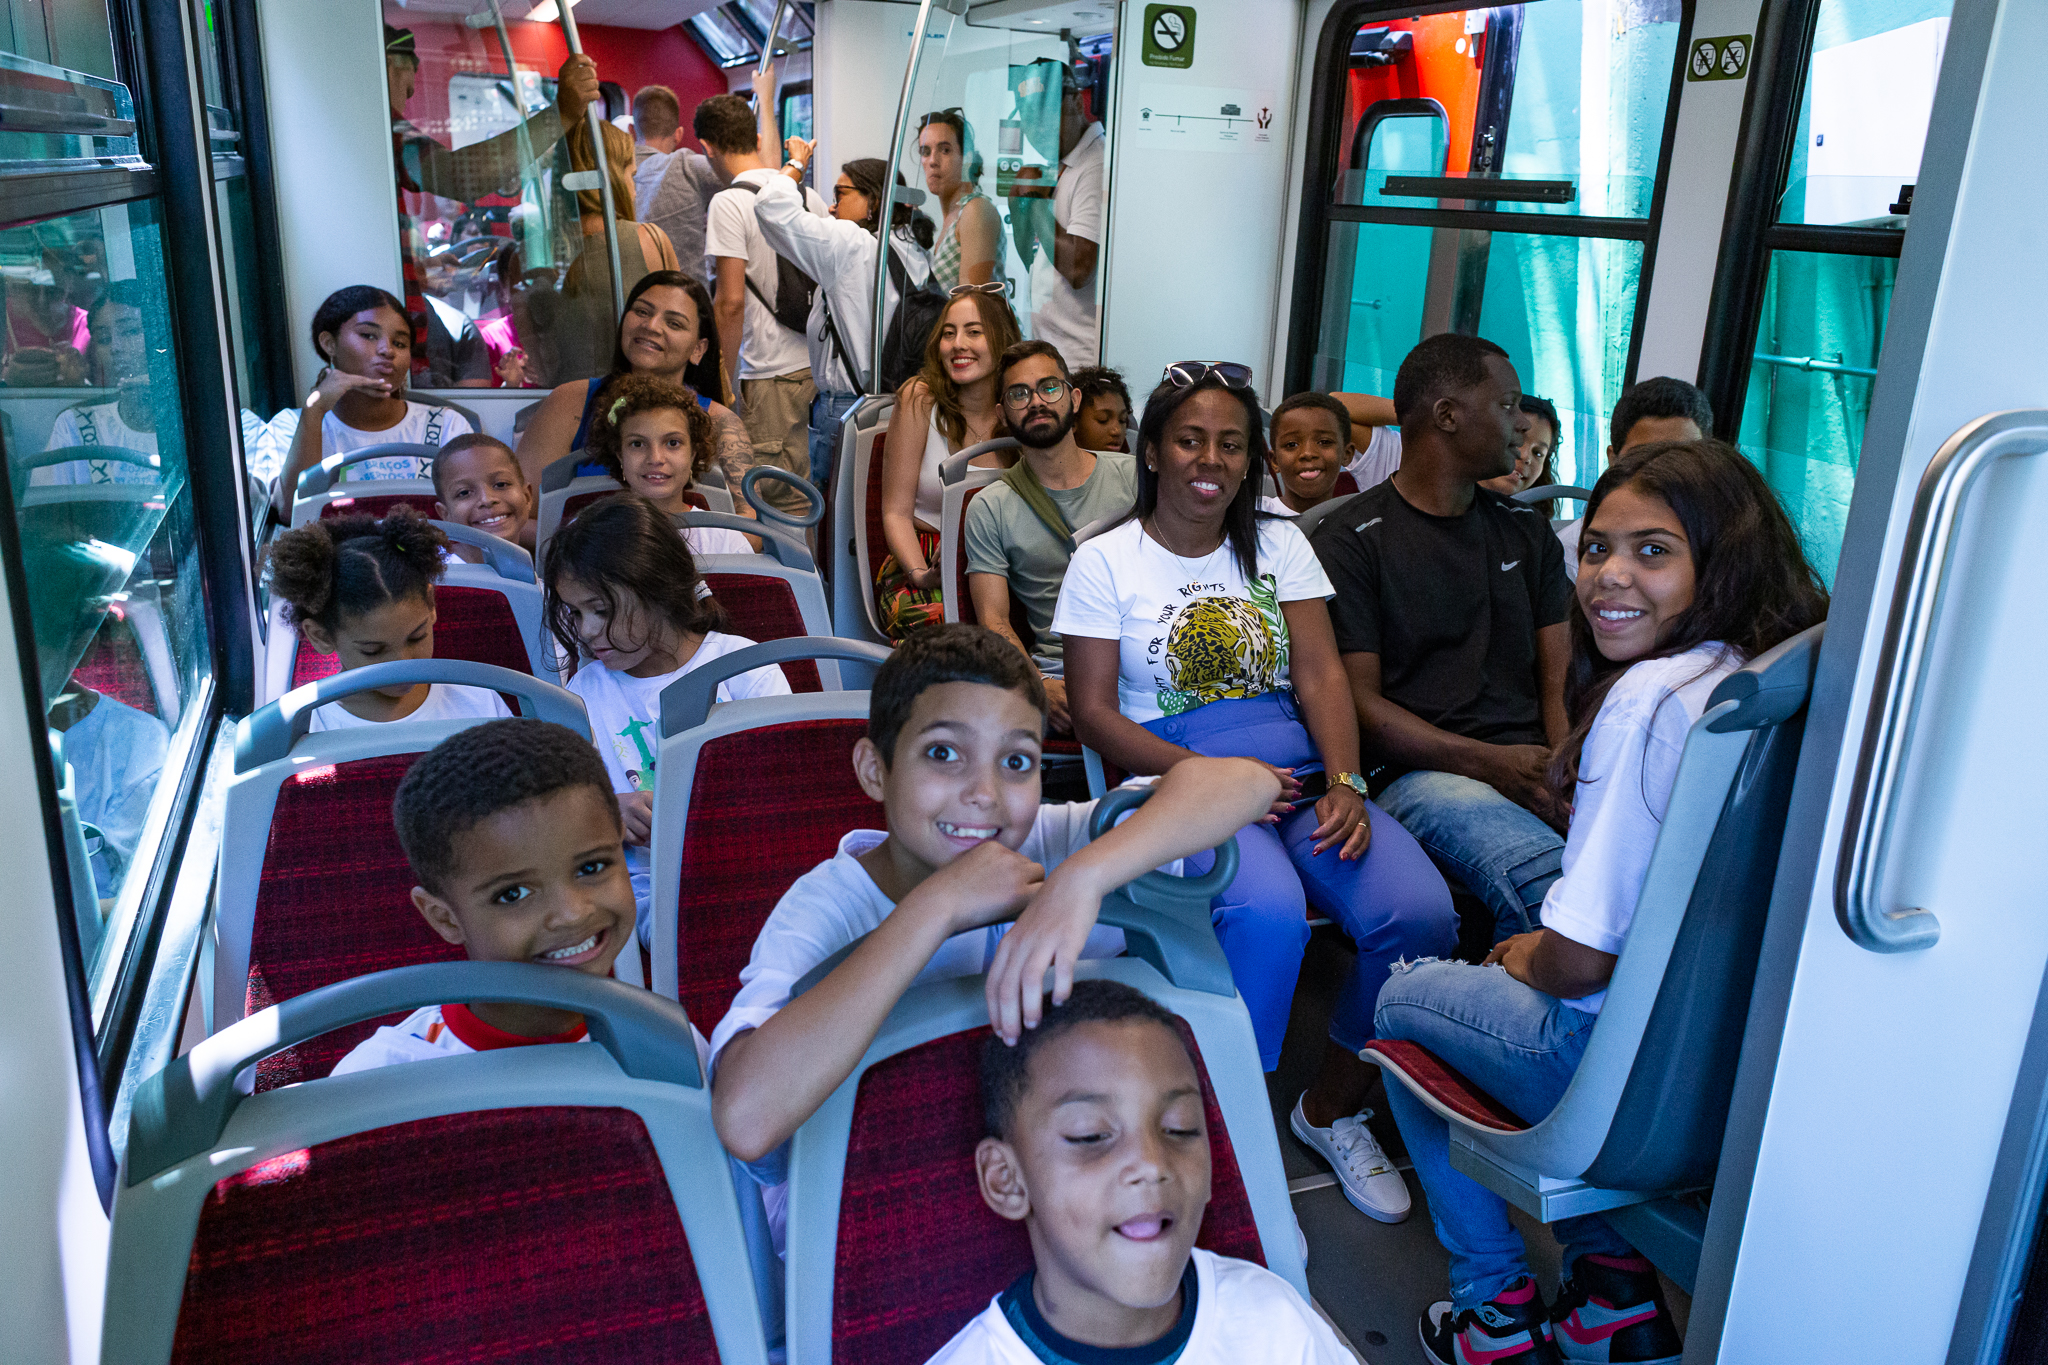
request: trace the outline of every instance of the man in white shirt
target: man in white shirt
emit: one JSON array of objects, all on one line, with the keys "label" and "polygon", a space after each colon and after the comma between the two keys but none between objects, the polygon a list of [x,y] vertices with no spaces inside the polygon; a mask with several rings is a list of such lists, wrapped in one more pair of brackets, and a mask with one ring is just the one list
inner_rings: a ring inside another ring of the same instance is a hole
[{"label": "man in white shirt", "polygon": [[[1057,180],[1051,194],[1051,223],[1047,225],[1042,207],[1032,214],[1027,206],[1030,198],[1046,198],[1043,188],[1013,197],[1013,215],[1037,220],[1017,233],[1022,243],[1028,231],[1038,244],[1031,271],[1033,337],[1058,346],[1072,371],[1100,364],[1099,310],[1097,264],[1106,229],[1104,170],[1105,138],[1100,122],[1088,120],[1081,107],[1079,86],[1068,66],[1047,62],[1062,73]],[[1025,120],[1028,134],[1034,121]],[[1020,85],[1019,96],[1029,93]]]},{"label": "man in white shirt", "polygon": [[[693,116],[693,126],[715,172],[732,186],[712,198],[706,229],[706,250],[715,278],[714,313],[722,356],[735,367],[744,420],[753,446],[753,463],[770,465],[804,477],[810,476],[808,417],[815,392],[805,329],[815,282],[794,266],[786,271],[762,234],[754,211],[758,194],[775,176],[775,168],[760,152],[755,115],[738,95],[722,95],[702,102]],[[804,496],[787,484],[769,480],[760,487],[763,495],[788,510],[800,511]],[[804,208],[820,219],[830,211],[815,190],[804,189]]]}]

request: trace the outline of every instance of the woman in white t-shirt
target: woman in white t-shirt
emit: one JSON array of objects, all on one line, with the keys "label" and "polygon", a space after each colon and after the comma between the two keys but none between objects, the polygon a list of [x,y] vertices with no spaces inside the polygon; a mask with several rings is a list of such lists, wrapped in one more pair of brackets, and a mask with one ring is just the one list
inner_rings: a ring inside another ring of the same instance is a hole
[{"label": "woman in white t-shirt", "polygon": [[[413,329],[400,300],[376,286],[357,285],[330,294],[315,313],[310,329],[315,349],[326,362],[303,408],[280,413],[271,424],[271,440],[287,449],[274,496],[279,517],[287,520],[300,475],[328,455],[380,444],[401,443],[437,446],[472,429],[468,421],[454,410],[410,401],[403,396],[411,367]],[[350,479],[428,478],[429,461],[396,457],[375,459],[344,471]]]},{"label": "woman in white t-shirt", "polygon": [[[757,642],[721,631],[725,616],[704,585],[688,548],[662,512],[644,497],[622,492],[585,509],[550,540],[545,563],[545,620],[573,672],[566,685],[585,701],[596,746],[611,772],[625,830],[627,861],[638,902],[640,939],[646,943],[651,932],[649,846],[662,691],[686,673]],[[790,685],[779,667],[763,666],[724,680],[716,690],[716,701],[790,694]]]},{"label": "woman in white t-shirt", "polygon": [[[434,658],[435,583],[442,577],[449,543],[441,531],[402,504],[381,520],[362,515],[320,520],[276,536],[267,553],[267,580],[272,594],[286,604],[286,619],[317,652],[337,656],[343,672],[373,664]],[[309,728],[315,732],[407,719],[436,720],[503,717],[512,714],[498,693],[484,688],[418,683],[356,693],[315,709]]]},{"label": "woman in white t-shirt", "polygon": [[[1569,1084],[1585,1052],[1631,922],[1669,803],[1688,732],[1708,707],[1717,684],[1748,659],[1826,618],[1827,598],[1802,551],[1797,534],[1760,473],[1735,450],[1716,441],[1657,442],[1619,457],[1594,488],[1584,524],[1566,699],[1573,727],[1553,758],[1550,785],[1573,810],[1561,873],[1544,900],[1542,929],[1504,939],[1481,966],[1438,960],[1398,968],[1377,1002],[1380,1036],[1415,1041],[1532,1123],[1550,1112]],[[1565,1245],[1565,1282],[1547,1318],[1503,1200],[1449,1166],[1447,1123],[1402,1087],[1389,1086],[1390,1103],[1450,1258],[1452,1298],[1424,1316],[1422,1338],[1439,1361],[1508,1358],[1512,1337],[1539,1320],[1606,1359],[1677,1360],[1682,1346],[1652,1267],[1597,1214],[1559,1220],[1551,1229]]]},{"label": "woman in white t-shirt", "polygon": [[[1294,1114],[1300,1134],[1305,1104],[1316,1131],[1326,1135],[1358,1110],[1374,1075],[1356,1053],[1372,1036],[1372,1002],[1395,959],[1448,952],[1456,940],[1452,907],[1445,881],[1413,838],[1365,799],[1352,697],[1325,604],[1333,589],[1308,543],[1291,521],[1258,513],[1258,476],[1268,457],[1248,366],[1184,363],[1170,367],[1146,405],[1138,436],[1138,494],[1131,520],[1080,545],[1064,581],[1052,628],[1066,641],[1067,689],[1075,733],[1112,763],[1134,773],[1160,773],[1193,754],[1255,758],[1275,769],[1283,787],[1271,821],[1240,833],[1241,872],[1219,906],[1218,931],[1253,1019],[1266,1069],[1276,1066],[1307,935],[1307,906],[1340,922],[1359,945],[1359,958],[1339,999],[1322,1073]],[[1406,1188],[1359,1121],[1322,1141],[1341,1174],[1355,1166],[1347,1192],[1364,1211],[1389,1222],[1407,1216]],[[1302,802],[1311,773],[1322,793]]]}]

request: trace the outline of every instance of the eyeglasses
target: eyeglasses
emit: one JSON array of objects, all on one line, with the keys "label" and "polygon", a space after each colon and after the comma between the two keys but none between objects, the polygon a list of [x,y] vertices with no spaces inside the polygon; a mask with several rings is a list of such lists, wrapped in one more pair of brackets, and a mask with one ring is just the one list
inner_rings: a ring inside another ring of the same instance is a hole
[{"label": "eyeglasses", "polygon": [[1003,390],[1001,396],[1004,406],[1010,408],[1021,408],[1026,406],[1035,394],[1049,405],[1058,403],[1067,395],[1071,387],[1066,381],[1054,376],[1047,376],[1033,385],[1019,383],[1010,385]]},{"label": "eyeglasses", "polygon": [[847,195],[861,193],[856,187],[848,185],[835,185],[833,191],[833,201],[836,203]]},{"label": "eyeglasses", "polygon": [[982,284],[963,284],[952,287],[949,292],[949,300],[955,300],[977,293],[1006,297],[1014,297],[1014,282],[1006,280],[993,280]]},{"label": "eyeglasses", "polygon": [[1251,389],[1254,375],[1250,366],[1229,362],[1209,362],[1185,361],[1166,366],[1162,380],[1179,389],[1191,388],[1212,377],[1226,388],[1242,391]]}]

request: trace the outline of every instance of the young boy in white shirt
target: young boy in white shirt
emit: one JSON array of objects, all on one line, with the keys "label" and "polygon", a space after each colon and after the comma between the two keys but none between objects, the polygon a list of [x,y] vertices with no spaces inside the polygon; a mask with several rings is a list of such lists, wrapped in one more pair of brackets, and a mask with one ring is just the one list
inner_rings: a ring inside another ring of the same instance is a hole
[{"label": "young boy in white shirt", "polygon": [[1092,980],[1078,983],[1065,1003],[1047,1008],[1039,1027],[1011,1047],[992,1037],[982,1055],[982,1090],[988,1131],[975,1153],[982,1199],[1002,1218],[1025,1223],[1036,1263],[934,1356],[931,1365],[1053,1365],[1113,1358],[1128,1365],[1337,1365],[1354,1360],[1327,1325],[1283,1279],[1258,1265],[1194,1248],[1211,1190],[1211,1153],[1198,1074],[1170,1013],[1140,992],[1119,982]]},{"label": "young boy in white shirt", "polygon": [[[857,744],[853,761],[863,789],[886,807],[887,831],[856,831],[843,838],[838,855],[799,878],[778,904],[757,939],[737,997],[713,1033],[713,1116],[723,1143],[767,1186],[782,1184],[784,1144],[854,1069],[905,990],[919,979],[986,973],[991,1025],[1012,1042],[1039,1023],[1046,973],[1053,972],[1053,1000],[1067,998],[1075,960],[1120,952],[1122,935],[1095,925],[1102,897],[1140,873],[1214,846],[1266,813],[1280,790],[1270,768],[1246,759],[1190,759],[1159,780],[1152,798],[1100,841],[1087,839],[1093,803],[1040,806],[1040,755],[1047,701],[1036,669],[1014,646],[982,627],[958,624],[921,631],[895,650],[873,681],[869,735]],[[812,967],[865,935],[859,947],[813,988],[792,1001],[792,988]],[[770,1220],[779,1222],[780,1201],[770,1195]]]},{"label": "young boy in white shirt", "polygon": [[[634,935],[635,901],[624,858],[620,813],[604,763],[589,742],[563,726],[532,719],[505,719],[472,727],[449,737],[416,762],[398,788],[393,807],[399,839],[420,882],[411,892],[413,903],[436,933],[477,961],[539,962],[604,978]],[[383,1026],[335,1064],[334,1076],[410,1061],[514,1046],[581,1041],[588,1035],[581,1015],[541,1005],[478,1001],[424,1007],[395,1026]],[[707,1056],[704,1041],[696,1038],[700,1061]]]}]

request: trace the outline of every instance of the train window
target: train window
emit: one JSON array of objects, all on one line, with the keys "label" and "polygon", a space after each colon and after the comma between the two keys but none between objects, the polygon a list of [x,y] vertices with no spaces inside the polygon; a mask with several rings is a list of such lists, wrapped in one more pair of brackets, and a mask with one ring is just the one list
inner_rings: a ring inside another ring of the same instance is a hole
[{"label": "train window", "polygon": [[1527,391],[1553,400],[1565,425],[1559,474],[1567,482],[1590,483],[1598,474],[1609,414],[1628,377],[1658,170],[1667,139],[1681,10],[1676,0],[1615,8],[1576,0],[1534,0],[1521,4],[1387,18],[1385,5],[1354,4],[1333,15],[1324,40],[1317,108],[1327,111],[1325,143],[1311,151],[1295,307],[1317,317],[1290,363],[1290,386],[1390,395],[1398,362],[1423,337],[1444,331],[1482,334],[1508,349]]},{"label": "train window", "polygon": [[[460,0],[428,10],[386,0],[387,88],[392,112],[402,273],[415,326],[414,387],[543,387],[605,370],[611,357],[614,333],[610,262],[597,182],[572,193],[563,179],[595,168],[588,126],[579,120],[566,137],[554,102],[561,51],[553,28],[536,24],[505,24],[491,0]],[[630,136],[606,136],[620,230],[618,241],[626,287],[673,256],[665,237],[648,225],[634,230]]]},{"label": "train window", "polygon": [[1877,8],[1841,0],[1821,0],[1774,223],[1762,233],[1768,258],[1740,408],[1738,444],[1765,474],[1793,517],[1812,562],[1833,583],[1896,272],[1896,259],[1908,218],[1949,21],[1950,0],[1918,0]]},{"label": "train window", "polygon": [[715,8],[693,16],[686,21],[697,40],[721,66],[732,66],[755,60],[759,55],[759,49],[743,23],[733,15]]},{"label": "train window", "polygon": [[151,853],[168,819],[183,765],[170,758],[191,742],[205,717],[196,703],[211,666],[176,358],[171,351],[170,306],[157,201],[140,200],[0,230],[0,264],[6,291],[5,385],[0,394],[12,504],[59,793],[77,933],[96,1024],[109,999],[148,885]]}]

